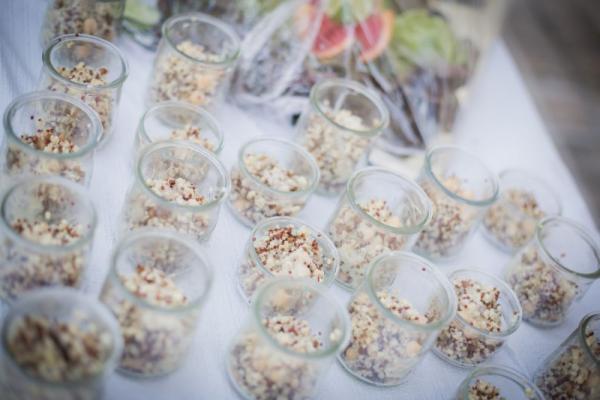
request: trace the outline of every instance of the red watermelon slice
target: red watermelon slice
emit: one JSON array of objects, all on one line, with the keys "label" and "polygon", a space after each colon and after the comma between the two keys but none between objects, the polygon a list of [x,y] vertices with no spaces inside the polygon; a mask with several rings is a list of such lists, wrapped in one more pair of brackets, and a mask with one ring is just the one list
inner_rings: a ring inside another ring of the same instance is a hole
[{"label": "red watermelon slice", "polygon": [[362,51],[360,56],[360,60],[365,62],[373,60],[383,53],[391,39],[395,15],[392,11],[387,10],[381,13],[373,14],[356,26],[355,31],[356,37],[361,46]]},{"label": "red watermelon slice", "polygon": [[312,48],[312,53],[320,59],[330,59],[340,54],[352,44],[353,40],[353,27],[344,25],[336,22],[326,15],[323,15],[323,17],[320,28]]}]

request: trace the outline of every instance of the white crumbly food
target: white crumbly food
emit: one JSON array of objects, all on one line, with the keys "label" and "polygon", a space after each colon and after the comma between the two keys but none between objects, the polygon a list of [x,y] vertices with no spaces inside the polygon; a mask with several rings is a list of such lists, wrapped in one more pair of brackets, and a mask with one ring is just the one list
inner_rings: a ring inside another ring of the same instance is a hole
[{"label": "white crumbly food", "polygon": [[464,322],[457,320],[451,322],[449,326],[442,330],[436,340],[435,348],[441,354],[450,360],[462,365],[475,365],[483,362],[490,358],[504,343],[504,339],[490,338],[469,327],[474,327],[485,332],[494,334],[502,331],[505,327],[502,307],[500,301],[501,291],[493,286],[483,284],[475,280],[465,278],[452,280],[458,300],[458,308],[457,313]]},{"label": "white crumbly food", "polygon": [[508,400],[501,395],[500,389],[496,386],[486,381],[481,379],[477,379],[469,388],[468,395],[468,400]]},{"label": "white crumbly food", "polygon": [[[313,112],[308,118],[302,140],[303,146],[313,155],[316,160],[321,172],[320,185],[325,192],[337,192],[341,190],[353,172],[357,164],[364,155],[370,142],[370,138],[335,126],[321,115]],[[329,104],[323,104],[322,107],[326,115],[337,124],[354,131],[368,132],[370,128],[364,120],[350,110],[344,109],[334,110],[330,108]]]},{"label": "white crumbly food", "polygon": [[255,291],[271,276],[281,276],[297,278],[309,278],[319,283],[323,282],[327,272],[331,272],[334,260],[323,253],[322,247],[307,227],[296,228],[291,226],[275,227],[270,229],[261,237],[254,237],[251,244],[262,267],[268,271],[270,275],[266,273],[255,264],[252,257],[248,255],[245,260],[240,266],[239,276],[241,289],[248,300],[252,297]]},{"label": "white crumbly food", "polygon": [[[424,351],[428,335],[420,332],[405,329],[392,320],[381,313],[365,292],[360,292],[353,299],[348,307],[352,325],[352,334],[350,343],[341,355],[343,363],[352,373],[364,379],[379,385],[392,385],[401,382],[417,363]],[[401,319],[417,324],[428,324],[431,317],[421,314],[406,300],[384,291],[380,291],[375,294],[384,307]]]},{"label": "white crumbly food", "polygon": [[201,129],[199,127],[191,125],[187,125],[180,129],[176,129],[172,131],[169,137],[172,140],[184,140],[192,142],[200,145],[207,150],[214,152],[215,148],[215,143],[209,139],[205,137],[203,137]]},{"label": "white crumbly food", "polygon": [[534,194],[525,190],[515,189],[507,189],[498,202],[490,207],[484,218],[483,223],[488,232],[503,246],[507,247],[513,251],[522,247],[534,236],[537,224],[546,214],[540,207],[536,199]]},{"label": "white crumbly food", "polygon": [[567,276],[554,267],[548,264],[540,255],[537,244],[533,242],[516,256],[509,266],[506,275],[507,281],[519,298],[523,311],[523,318],[533,323],[541,325],[554,325],[563,321],[570,306],[579,293],[578,283],[567,278]]},{"label": "white crumbly food", "polygon": [[[398,233],[379,227],[357,212],[349,205],[345,203],[338,212],[330,223],[328,229],[328,233],[340,253],[340,269],[338,275],[338,280],[351,287],[355,288],[362,282],[366,270],[371,261],[384,252],[405,249],[409,243],[410,235]],[[359,204],[359,207],[370,216],[379,222],[393,229],[408,226],[413,226],[416,222],[414,213],[409,213],[405,216],[399,216],[393,213],[386,201],[381,199],[372,199]]]},{"label": "white crumbly food", "polygon": [[[279,399],[299,400],[311,398],[320,371],[315,363],[305,359],[288,356],[274,349],[256,331],[245,331],[235,341],[229,356],[229,370],[230,376],[238,389],[247,396],[258,400]],[[270,336],[281,345],[297,353],[311,353],[323,348],[323,343],[319,333],[314,333],[308,321],[292,316],[273,316],[263,320],[262,324]],[[329,342],[339,341],[342,333],[336,328],[329,335]]]},{"label": "white crumbly food", "polygon": [[[308,195],[298,196],[287,198],[285,194],[279,195],[267,192],[249,178],[240,169],[236,168],[231,172],[232,190],[230,196],[230,203],[234,210],[244,219],[254,224],[266,218],[278,216],[293,216],[297,214],[304,208]],[[243,156],[244,165],[249,174],[261,183],[271,189],[292,194],[306,189],[310,183],[305,176],[290,169],[283,168],[277,160],[263,153],[248,153]]]},{"label": "white crumbly food", "polygon": [[[164,374],[172,371],[178,366],[185,354],[191,341],[194,329],[194,316],[190,314],[170,314],[150,309],[128,300],[112,283],[108,282],[103,291],[101,299],[114,313],[120,325],[124,341],[124,348],[120,364],[122,369],[134,374],[149,376]],[[135,297],[161,309],[174,309],[188,304],[188,298],[171,277],[158,269],[137,265],[134,271],[129,275],[121,274],[119,277],[125,289]]]},{"label": "white crumbly food", "polygon": [[225,86],[228,71],[224,68],[202,66],[202,62],[209,63],[218,63],[223,61],[222,57],[207,50],[202,46],[187,40],[177,44],[177,50],[195,60],[189,59],[173,51],[165,50],[160,51],[154,69],[151,96],[154,103],[169,100],[178,100],[201,106],[211,105],[219,94],[220,88]]}]

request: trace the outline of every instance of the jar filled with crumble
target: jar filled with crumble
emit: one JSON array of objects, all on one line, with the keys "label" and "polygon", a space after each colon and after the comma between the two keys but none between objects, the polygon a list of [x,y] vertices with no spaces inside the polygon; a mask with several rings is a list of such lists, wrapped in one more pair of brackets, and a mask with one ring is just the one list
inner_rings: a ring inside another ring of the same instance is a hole
[{"label": "jar filled with crumble", "polygon": [[529,380],[526,376],[515,370],[502,366],[496,366],[490,365],[477,368],[460,384],[455,400],[501,400],[505,399],[516,400],[547,400],[538,387]]}]

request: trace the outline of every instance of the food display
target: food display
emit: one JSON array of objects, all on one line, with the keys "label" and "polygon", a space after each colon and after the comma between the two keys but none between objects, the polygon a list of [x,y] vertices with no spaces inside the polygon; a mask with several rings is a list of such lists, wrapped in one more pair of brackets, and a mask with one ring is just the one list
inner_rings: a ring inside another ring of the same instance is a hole
[{"label": "food display", "polygon": [[517,297],[505,283],[494,277],[485,273],[474,270],[458,270],[451,274],[449,278],[453,285],[458,299],[456,319],[440,332],[435,342],[435,353],[447,361],[457,366],[468,367],[480,364],[488,360],[503,346],[509,335],[516,331],[521,321],[522,313]]},{"label": "food display", "polygon": [[546,399],[538,387],[530,381],[527,377],[515,370],[501,366],[488,365],[474,370],[460,385],[455,400],[542,400]]},{"label": "food display", "polygon": [[327,231],[340,253],[340,269],[337,279],[344,286],[350,289],[356,289],[362,281],[369,265],[375,258],[385,252],[409,249],[414,243],[421,229],[426,225],[431,215],[431,204],[427,197],[417,184],[391,171],[379,168],[366,168],[356,172],[349,181],[347,190],[328,224]]},{"label": "food display", "polygon": [[530,323],[541,326],[551,326],[561,324],[573,302],[583,296],[591,283],[600,277],[600,252],[585,229],[564,217],[552,217],[542,220],[536,231],[535,238],[512,259],[505,271],[505,278],[519,298],[523,311],[523,318]]}]

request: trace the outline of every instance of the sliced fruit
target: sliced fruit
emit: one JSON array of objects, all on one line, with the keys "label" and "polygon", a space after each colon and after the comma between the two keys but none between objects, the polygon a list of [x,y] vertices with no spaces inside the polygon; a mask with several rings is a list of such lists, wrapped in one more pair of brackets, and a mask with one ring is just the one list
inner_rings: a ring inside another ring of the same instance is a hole
[{"label": "sliced fruit", "polygon": [[327,15],[323,15],[323,17],[319,31],[313,44],[312,53],[320,59],[327,59],[332,58],[340,54],[349,47],[350,47],[353,41],[353,27],[337,23]]},{"label": "sliced fruit", "polygon": [[361,46],[361,50],[360,60],[365,62],[373,60],[382,54],[387,47],[391,39],[393,30],[395,16],[392,11],[387,10],[381,13],[373,14],[363,21],[357,24],[355,31],[356,37]]}]

